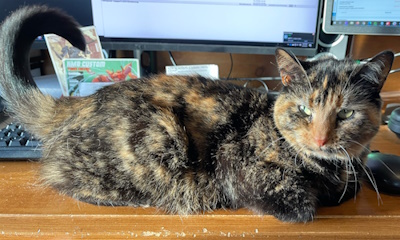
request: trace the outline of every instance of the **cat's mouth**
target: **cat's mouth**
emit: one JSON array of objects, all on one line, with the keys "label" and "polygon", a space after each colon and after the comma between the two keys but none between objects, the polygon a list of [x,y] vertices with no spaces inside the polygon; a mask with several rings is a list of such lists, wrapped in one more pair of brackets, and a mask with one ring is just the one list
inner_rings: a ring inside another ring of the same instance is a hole
[{"label": "cat's mouth", "polygon": [[332,145],[327,145],[320,147],[308,146],[304,148],[305,153],[308,155],[320,158],[327,159],[332,159],[345,160],[343,161],[350,160],[356,156],[356,157],[360,155],[362,151],[362,147],[356,144],[348,146],[343,146],[339,144],[330,144]]}]

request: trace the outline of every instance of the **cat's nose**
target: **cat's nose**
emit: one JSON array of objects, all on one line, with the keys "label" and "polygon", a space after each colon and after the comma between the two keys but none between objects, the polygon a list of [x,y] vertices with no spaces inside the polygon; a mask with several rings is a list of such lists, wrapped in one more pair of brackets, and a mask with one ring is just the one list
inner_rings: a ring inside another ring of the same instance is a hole
[{"label": "cat's nose", "polygon": [[321,146],[327,145],[325,144],[329,141],[328,140],[327,138],[316,138],[314,139],[318,147],[323,147]]}]

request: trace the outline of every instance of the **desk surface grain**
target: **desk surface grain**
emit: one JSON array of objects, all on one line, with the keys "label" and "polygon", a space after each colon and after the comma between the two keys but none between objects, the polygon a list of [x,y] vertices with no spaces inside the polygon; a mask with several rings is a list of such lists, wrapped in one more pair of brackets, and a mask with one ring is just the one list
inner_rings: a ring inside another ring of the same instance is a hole
[{"label": "desk surface grain", "polygon": [[[38,171],[40,164],[36,162],[17,162],[5,161],[0,163],[0,239],[32,238],[49,239],[146,239],[173,238],[205,238],[210,239],[241,238],[245,237],[263,239],[270,238],[322,239],[400,239],[400,196],[393,196],[380,194],[381,202],[376,192],[365,183],[355,199],[348,201],[337,207],[320,208],[314,221],[306,224],[295,224],[283,223],[270,216],[260,216],[244,209],[235,211],[227,210],[220,210],[210,213],[187,216],[168,215],[154,208],[110,207],[96,206],[77,201],[67,196],[60,195],[54,190],[42,187],[38,181]],[[371,150],[378,150],[382,152],[400,155],[400,140],[383,125],[371,146]]]}]

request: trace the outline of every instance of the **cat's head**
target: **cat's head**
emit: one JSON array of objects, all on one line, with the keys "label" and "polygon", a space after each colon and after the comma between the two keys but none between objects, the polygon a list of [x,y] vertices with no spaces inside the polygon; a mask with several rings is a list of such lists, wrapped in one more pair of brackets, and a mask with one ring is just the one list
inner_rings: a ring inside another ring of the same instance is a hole
[{"label": "cat's head", "polygon": [[382,52],[366,63],[361,64],[349,59],[339,60],[332,58],[324,58],[312,62],[300,61],[294,56],[282,49],[276,49],[276,57],[283,85],[283,89],[275,104],[274,111],[274,120],[278,129],[292,147],[303,154],[330,159],[339,159],[346,160],[350,157],[357,156],[364,150],[378,130],[381,123],[381,109],[382,101],[379,94],[389,72],[394,58],[393,52],[388,51]]}]

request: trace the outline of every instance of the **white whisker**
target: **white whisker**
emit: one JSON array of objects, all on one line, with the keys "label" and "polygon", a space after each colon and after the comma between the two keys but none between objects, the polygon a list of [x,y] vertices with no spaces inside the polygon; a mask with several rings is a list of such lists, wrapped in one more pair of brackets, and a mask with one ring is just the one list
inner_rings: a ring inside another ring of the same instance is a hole
[{"label": "white whisker", "polygon": [[369,171],[365,168],[367,167],[370,170],[368,166],[364,166],[364,165],[361,160],[357,158],[356,160],[360,165],[366,174],[372,186],[377,194],[378,206],[380,203],[383,204],[383,201],[381,197],[377,186],[376,181],[371,171],[367,172]]},{"label": "white whisker", "polygon": [[[370,170],[368,172],[367,167],[369,170],[369,167],[364,164],[361,160],[360,158],[354,158],[361,167],[365,173],[371,184],[377,194],[378,205],[379,204],[383,203],[383,201],[380,195],[375,178]],[[352,140],[348,140],[348,142],[352,142],[360,146],[369,153],[371,152],[370,149],[356,141]]]},{"label": "white whisker", "polygon": [[354,201],[356,201],[358,188],[357,182],[358,183],[357,173],[353,164],[351,160],[350,159],[349,164],[353,172],[354,176],[355,186]]},{"label": "white whisker", "polygon": [[281,137],[273,141],[265,148],[263,149],[265,150],[261,151],[260,155],[261,155],[266,151],[275,143],[285,138],[283,137]]},{"label": "white whisker", "polygon": [[341,90],[341,94],[343,94],[344,90],[346,89],[350,82],[350,80],[356,70],[358,70],[358,68],[354,68],[350,74],[348,78],[348,79],[345,84]]},{"label": "white whisker", "polygon": [[[303,67],[300,62],[297,58],[298,57],[294,57],[296,61],[298,63],[302,70],[309,84],[310,89],[311,91],[313,90],[310,79],[309,78],[307,73]],[[294,54],[292,55],[294,56]]]},{"label": "white whisker", "polygon": [[346,179],[344,189],[342,194],[338,201],[338,203],[340,203],[344,196],[347,190],[349,178],[348,174],[349,168],[348,170],[348,166],[346,163],[345,167],[346,165]]},{"label": "white whisker", "polygon": [[297,160],[298,154],[301,152],[299,151],[298,151],[295,156],[294,160],[295,166],[299,166],[297,164]]},{"label": "white whisker", "polygon": [[362,147],[369,152],[371,152],[370,149],[356,141],[352,140],[347,140],[350,142],[352,142]]},{"label": "white whisker", "polygon": [[[297,164],[297,158],[299,154],[305,147],[304,145],[302,148],[301,146],[301,149],[297,151],[296,149],[295,149],[297,153],[296,154],[294,160],[295,166],[299,166]],[[302,164],[304,164],[304,161],[302,161]]]},{"label": "white whisker", "polygon": [[354,201],[356,201],[356,198],[358,190],[358,180],[357,173],[358,175],[357,170],[356,172],[352,159],[354,158],[350,157],[350,156],[346,150],[341,146],[341,147],[345,152],[349,160],[349,162],[348,162],[350,166],[351,167],[354,174],[355,188]]},{"label": "white whisker", "polygon": [[[330,159],[331,163],[336,167],[336,173],[338,171],[340,163],[339,165],[337,164],[341,162],[340,161],[336,156],[336,159]],[[338,154],[339,151],[336,150],[336,154]]]},{"label": "white whisker", "polygon": [[351,159],[349,155],[345,149],[341,146],[339,146],[344,152],[347,156],[348,158],[348,162],[347,160],[345,164],[346,168],[346,180],[344,190],[338,202],[342,202],[340,201],[342,200],[344,196],[347,191],[349,180],[349,164],[351,161]]}]

